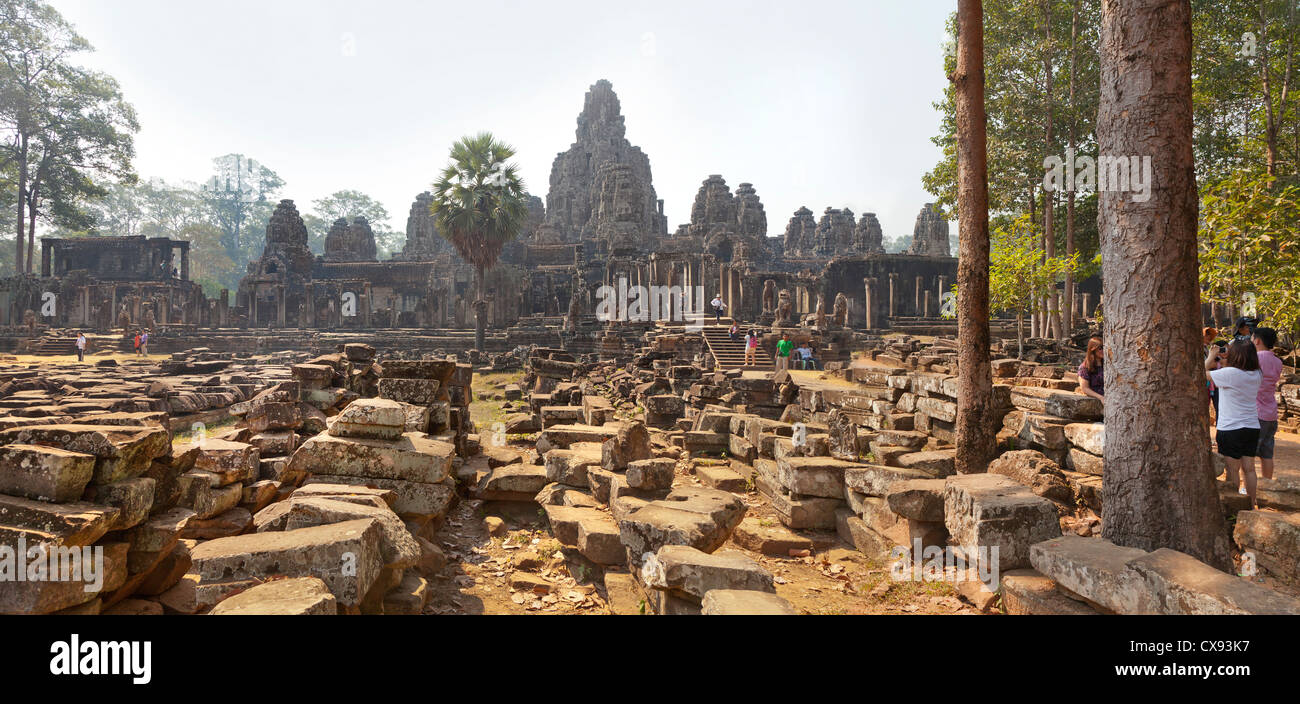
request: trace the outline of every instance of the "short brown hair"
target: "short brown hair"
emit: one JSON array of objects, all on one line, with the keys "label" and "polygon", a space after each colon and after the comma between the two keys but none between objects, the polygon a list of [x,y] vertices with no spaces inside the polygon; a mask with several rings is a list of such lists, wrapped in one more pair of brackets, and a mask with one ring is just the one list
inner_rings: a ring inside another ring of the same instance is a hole
[{"label": "short brown hair", "polygon": [[1257,353],[1255,347],[1249,340],[1239,339],[1232,342],[1228,345],[1227,358],[1227,365],[1247,371],[1255,371],[1260,369]]}]

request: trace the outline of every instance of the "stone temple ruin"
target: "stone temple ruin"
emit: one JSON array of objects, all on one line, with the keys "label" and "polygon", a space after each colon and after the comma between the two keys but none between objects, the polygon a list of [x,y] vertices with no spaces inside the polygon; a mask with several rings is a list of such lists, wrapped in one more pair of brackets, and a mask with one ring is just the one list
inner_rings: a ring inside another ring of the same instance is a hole
[{"label": "stone temple ruin", "polygon": [[[688,222],[670,232],[647,155],[628,141],[620,103],[609,81],[591,85],[577,120],[575,141],[554,159],[547,198],[530,197],[533,216],[517,239],[509,244],[485,283],[489,335],[486,352],[503,352],[525,343],[557,346],[584,352],[630,354],[649,325],[604,326],[595,316],[601,285],[682,286],[709,299],[720,292],[730,314],[745,323],[792,324],[843,296],[845,327],[910,330],[952,326],[939,316],[940,297],[954,282],[956,261],[949,256],[945,216],[931,203],[921,210],[908,254],[884,254],[881,226],[872,212],[858,217],[848,209],[826,208],[820,218],[802,207],[790,219],[783,236],[769,237],[768,217],[754,184],[740,183],[733,189],[720,174],[707,177],[695,195]],[[279,203],[267,227],[265,250],[250,266],[237,290],[209,300],[188,279],[188,242],[171,243],[181,253],[178,271],[166,241],[108,238],[45,241],[42,275],[0,280],[0,344],[0,350],[39,349],[31,333],[72,327],[103,333],[126,328],[152,330],[152,347],[163,352],[201,344],[214,350],[261,351],[293,347],[335,332],[402,330],[406,342],[423,349],[461,345],[473,326],[473,272],[438,234],[428,210],[430,194],[416,196],[407,221],[405,246],[389,260],[379,262],[373,233],[365,219],[333,222],[319,256],[308,249],[306,229],[292,200]],[[764,296],[773,285],[781,298],[780,310]],[[42,295],[56,293],[55,305],[42,306]]]},{"label": "stone temple ruin", "polygon": [[[546,203],[534,197],[531,222],[488,276],[489,348],[472,350],[472,273],[438,234],[423,193],[412,204],[403,251],[380,262],[367,221],[335,221],[316,256],[293,201],[281,201],[268,224],[266,246],[235,292],[209,301],[188,278],[187,242],[145,238],[45,239],[41,275],[0,281],[4,350],[0,355],[0,561],[29,547],[102,554],[102,580],[0,582],[0,614],[435,614],[474,613],[661,614],[940,613],[1075,614],[1300,613],[1300,469],[1279,466],[1275,479],[1260,480],[1257,506],[1222,482],[1219,491],[1241,577],[1222,572],[1178,551],[1125,548],[1101,539],[1104,422],[1101,402],[1078,392],[1079,344],[1036,339],[1021,359],[1003,321],[994,321],[993,414],[999,455],[982,474],[955,475],[956,343],[936,308],[955,275],[943,213],[926,204],[907,254],[885,254],[879,220],[844,209],[797,210],[780,237],[768,237],[767,216],[754,186],[709,175],[695,195],[689,221],[670,233],[643,153],[627,141],[617,98],[605,80],[588,91],[573,145],[555,158]],[[729,304],[723,321],[597,316],[601,287],[699,287]],[[817,348],[818,369],[775,369],[771,354],[780,334]],[[1283,430],[1300,430],[1300,373],[1289,367],[1277,389]],[[762,348],[754,365],[725,331],[733,319],[759,332]],[[132,358],[123,332],[156,331],[154,355]],[[87,362],[70,361],[72,327],[91,331]]]}]

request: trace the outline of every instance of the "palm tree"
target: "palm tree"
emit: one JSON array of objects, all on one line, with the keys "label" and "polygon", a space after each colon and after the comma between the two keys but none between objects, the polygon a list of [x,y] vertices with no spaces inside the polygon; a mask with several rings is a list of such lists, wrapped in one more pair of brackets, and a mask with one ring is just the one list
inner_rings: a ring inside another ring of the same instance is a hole
[{"label": "palm tree", "polygon": [[476,349],[483,350],[485,346],[485,320],[486,302],[483,298],[484,272],[495,265],[504,245],[518,234],[527,217],[526,194],[515,165],[505,163],[516,154],[512,147],[496,140],[491,133],[483,132],[457,141],[451,148],[450,161],[433,187],[433,199],[430,208],[439,232],[459,253],[463,259],[475,267],[475,283]]}]

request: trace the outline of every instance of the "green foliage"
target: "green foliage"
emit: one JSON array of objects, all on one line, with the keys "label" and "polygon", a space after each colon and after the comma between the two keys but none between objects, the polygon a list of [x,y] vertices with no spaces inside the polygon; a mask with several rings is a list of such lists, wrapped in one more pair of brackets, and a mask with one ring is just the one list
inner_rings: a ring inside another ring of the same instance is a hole
[{"label": "green foliage", "polygon": [[[123,98],[114,78],[73,64],[71,58],[92,48],[55,9],[38,0],[0,0],[0,163],[6,164],[5,186],[16,211],[13,220],[6,219],[15,236],[15,262],[21,262],[23,271],[33,271],[34,238],[37,223],[77,230],[87,229],[92,221],[85,207],[87,201],[105,196],[104,182],[110,179],[132,180],[131,161],[134,156],[133,134],[140,129],[133,109]],[[22,251],[25,234],[27,254]]]},{"label": "green foliage", "polygon": [[1199,269],[1204,300],[1241,307],[1247,294],[1253,296],[1257,315],[1283,333],[1300,334],[1300,226],[1300,186],[1284,184],[1259,174],[1238,172],[1207,188],[1202,198]]},{"label": "green foliage", "polygon": [[405,240],[405,233],[393,230],[389,223],[390,214],[380,202],[357,190],[340,190],[324,198],[312,201],[312,212],[303,217],[309,232],[309,246],[318,254],[323,252],[324,240],[334,221],[342,218],[350,222],[357,217],[366,218],[375,236],[379,259],[386,259],[401,248]]},{"label": "green foliage", "polygon": [[434,186],[431,211],[437,222],[440,234],[451,243],[464,260],[481,271],[494,266],[505,244],[517,235],[527,217],[527,205],[524,185],[516,165],[506,162],[516,154],[513,148],[497,140],[489,133],[484,132],[458,141],[452,146],[449,163]]},{"label": "green foliage", "polygon": [[439,234],[451,244],[465,261],[475,267],[476,348],[483,349],[485,345],[485,329],[483,287],[484,272],[494,266],[506,243],[517,236],[528,217],[526,189],[516,166],[507,161],[516,154],[512,147],[496,140],[491,133],[483,132],[457,141],[451,148],[449,162],[434,185],[431,209]]},{"label": "green foliage", "polygon": [[1078,271],[1078,253],[1069,256],[1061,255],[1044,259],[1040,246],[1041,234],[1025,215],[1010,223],[1009,227],[997,228],[991,239],[990,264],[990,307],[992,311],[1009,311],[1023,316],[1042,311],[1041,300],[1051,294],[1057,282]]},{"label": "green foliage", "polygon": [[243,270],[251,260],[261,255],[265,245],[265,230],[275,206],[276,195],[285,183],[275,172],[256,161],[241,154],[227,154],[213,159],[215,173],[200,187],[199,194],[212,222],[222,230],[222,245],[237,269]]}]

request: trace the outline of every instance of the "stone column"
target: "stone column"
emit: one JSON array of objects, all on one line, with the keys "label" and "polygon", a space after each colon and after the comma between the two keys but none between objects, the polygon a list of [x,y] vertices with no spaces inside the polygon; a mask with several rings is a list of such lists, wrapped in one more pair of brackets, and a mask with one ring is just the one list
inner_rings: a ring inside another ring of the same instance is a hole
[{"label": "stone column", "polygon": [[922,285],[923,277],[919,276],[915,276],[914,313],[918,315],[922,312],[922,303],[921,299],[922,291]]},{"label": "stone column", "polygon": [[943,300],[943,294],[949,289],[946,285],[947,277],[941,274],[938,278],[938,297],[937,297],[940,302]]},{"label": "stone column", "polygon": [[282,285],[277,287],[277,327],[282,328],[286,327],[286,287]]},{"label": "stone column", "polygon": [[1083,304],[1081,309],[1084,313],[1084,317],[1091,317],[1093,311],[1090,307],[1090,294],[1085,292],[1082,295]]},{"label": "stone column", "polygon": [[889,287],[889,301],[888,299],[889,316],[891,320],[897,315],[897,282],[900,274],[892,272],[888,275]]},{"label": "stone column", "polygon": [[181,258],[181,268],[180,275],[182,280],[189,280],[189,246],[182,247]]},{"label": "stone column", "polygon": [[929,290],[925,290],[922,292],[923,300],[922,298],[923,306],[923,318],[930,318],[930,303]]},{"label": "stone column", "polygon": [[873,289],[875,282],[875,278],[864,278],[863,282],[864,286],[864,301],[865,327],[869,330],[874,328],[873,311]]}]

